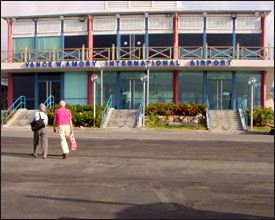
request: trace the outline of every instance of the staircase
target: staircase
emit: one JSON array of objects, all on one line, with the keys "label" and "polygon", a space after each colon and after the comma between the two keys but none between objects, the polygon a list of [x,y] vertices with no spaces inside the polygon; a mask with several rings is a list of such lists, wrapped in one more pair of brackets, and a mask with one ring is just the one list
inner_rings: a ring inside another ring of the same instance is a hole
[{"label": "staircase", "polygon": [[30,127],[30,123],[32,119],[33,115],[35,111],[35,110],[34,110],[21,109],[17,110],[13,117],[9,120],[6,126],[9,127]]},{"label": "staircase", "polygon": [[211,117],[211,130],[214,131],[243,131],[243,128],[241,122],[240,116],[238,111],[236,110],[212,110],[210,111]]},{"label": "staircase", "polygon": [[137,110],[133,110],[125,109],[127,110],[122,109],[124,110],[114,110],[111,114],[110,118],[107,124],[106,128],[136,128],[136,123],[137,123],[136,119],[137,115]]}]

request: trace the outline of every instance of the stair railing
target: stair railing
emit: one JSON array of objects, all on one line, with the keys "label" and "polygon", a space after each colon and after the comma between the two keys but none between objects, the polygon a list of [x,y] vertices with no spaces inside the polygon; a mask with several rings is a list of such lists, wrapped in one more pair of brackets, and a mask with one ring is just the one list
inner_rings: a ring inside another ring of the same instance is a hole
[{"label": "stair railing", "polygon": [[46,106],[45,110],[49,107],[55,106],[54,105],[54,96],[52,95],[50,95],[46,100],[44,103],[45,107]]},{"label": "stair railing", "polygon": [[142,111],[143,107],[142,109],[143,105],[143,98],[142,96],[141,100],[138,111],[137,112],[137,126],[138,128],[141,124],[140,116],[141,116]]},{"label": "stair railing", "polygon": [[241,117],[244,119],[246,128],[244,129],[247,129],[248,120],[248,116],[246,112],[245,111],[243,104],[243,100],[241,96],[239,96],[238,99],[238,109],[241,109]]},{"label": "stair railing", "polygon": [[114,98],[112,94],[110,97],[111,98],[109,98],[107,103],[106,106],[102,112],[101,126],[102,125],[103,125],[107,117],[109,110],[109,109],[114,107]]},{"label": "stair railing", "polygon": [[1,123],[2,125],[5,119],[6,124],[7,123],[9,118],[19,107],[22,108],[26,108],[26,98],[25,96],[21,96],[6,110],[1,110]]},{"label": "stair railing", "polygon": [[211,127],[211,117],[210,108],[208,96],[207,95],[207,100],[206,101],[207,105],[207,109],[208,123],[208,129],[212,128]]}]

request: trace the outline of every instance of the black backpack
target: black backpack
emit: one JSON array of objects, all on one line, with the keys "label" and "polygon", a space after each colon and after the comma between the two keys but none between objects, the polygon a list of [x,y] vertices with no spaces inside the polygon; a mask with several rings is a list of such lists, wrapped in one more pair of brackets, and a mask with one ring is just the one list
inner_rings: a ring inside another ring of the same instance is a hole
[{"label": "black backpack", "polygon": [[31,127],[32,131],[37,131],[44,127],[46,127],[44,121],[44,119],[41,119],[41,114],[39,113],[40,118],[38,119],[40,120],[34,121],[33,121],[29,124],[31,124]]}]

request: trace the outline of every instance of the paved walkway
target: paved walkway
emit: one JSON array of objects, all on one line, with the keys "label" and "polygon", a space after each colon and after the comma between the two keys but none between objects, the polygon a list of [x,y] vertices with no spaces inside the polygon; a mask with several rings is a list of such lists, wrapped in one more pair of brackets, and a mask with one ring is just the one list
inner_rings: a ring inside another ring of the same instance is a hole
[{"label": "paved walkway", "polygon": [[[89,128],[74,128],[74,132],[76,139],[82,138],[85,139],[136,139],[152,140],[155,139],[159,140],[163,139],[164,140],[209,140],[232,141],[241,141],[264,142],[274,142],[274,135],[271,135],[267,132],[248,132],[236,133],[214,132],[201,130],[197,131],[191,130],[153,129],[144,128],[138,129],[125,129],[121,130],[117,129]],[[33,133],[29,127],[2,127],[1,132],[1,136],[18,137],[32,137]],[[54,133],[52,127],[48,127],[48,136],[54,138],[58,138],[57,133]]]}]

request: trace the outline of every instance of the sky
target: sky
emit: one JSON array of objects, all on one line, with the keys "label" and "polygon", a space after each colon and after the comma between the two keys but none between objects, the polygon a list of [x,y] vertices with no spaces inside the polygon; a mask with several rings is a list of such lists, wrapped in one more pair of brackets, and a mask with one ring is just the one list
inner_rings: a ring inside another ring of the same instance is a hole
[{"label": "sky", "polygon": [[[1,1],[1,16],[11,16],[30,15],[62,13],[70,13],[90,11],[97,10],[104,10],[104,1]],[[181,1],[183,8],[190,9],[222,10],[272,10],[272,11],[267,18],[266,23],[266,45],[270,44],[274,48],[274,1]],[[7,24],[5,20],[1,19],[1,50],[7,50],[7,41],[8,31]]]}]

